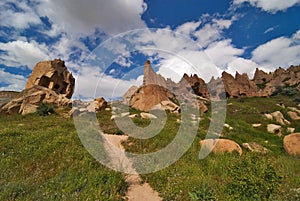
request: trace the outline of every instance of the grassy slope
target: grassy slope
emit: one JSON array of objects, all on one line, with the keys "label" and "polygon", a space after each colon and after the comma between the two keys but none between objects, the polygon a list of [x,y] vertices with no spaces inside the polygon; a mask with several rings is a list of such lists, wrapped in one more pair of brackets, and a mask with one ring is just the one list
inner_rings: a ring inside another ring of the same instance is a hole
[{"label": "grassy slope", "polygon": [[[241,100],[233,99],[228,100],[230,104],[227,109],[227,115],[226,122],[235,129],[231,130],[223,129],[224,138],[232,139],[239,143],[255,141],[271,150],[271,154],[265,155],[250,153],[245,150],[241,157],[234,154],[216,155],[211,155],[203,160],[199,160],[197,157],[200,150],[199,144],[199,140],[204,139],[209,123],[209,114],[206,114],[200,124],[198,134],[192,146],[182,158],[166,169],[147,175],[143,175],[143,179],[151,184],[161,195],[166,200],[201,200],[200,197],[207,198],[202,200],[251,200],[251,196],[256,200],[266,199],[267,196],[271,200],[297,200],[296,196],[289,189],[300,187],[300,162],[299,158],[288,156],[285,153],[283,147],[283,137],[279,137],[266,132],[266,124],[275,122],[264,119],[263,113],[280,110],[289,121],[293,122],[290,126],[296,128],[296,132],[300,132],[300,126],[299,122],[293,121],[287,116],[287,110],[275,105],[280,102],[284,102],[288,106],[296,106],[291,98],[279,96],[269,99],[263,98],[250,98]],[[162,148],[167,144],[166,139],[171,140],[176,133],[178,125],[174,123],[175,116],[170,114],[171,121],[167,123],[165,129],[157,136],[149,140],[141,140],[130,138],[130,140],[126,145],[128,151],[141,153]],[[253,123],[263,123],[262,127],[254,129],[251,125]],[[267,189],[275,189],[270,194]],[[145,148],[145,145],[150,145],[151,149]],[[267,175],[272,175],[268,179]],[[272,187],[271,184],[278,185]]]},{"label": "grassy slope", "polygon": [[0,200],[103,200],[122,200],[126,190],[126,184],[121,174],[107,169],[94,160],[89,154],[82,145],[75,130],[72,119],[66,119],[57,115],[53,115],[45,117],[40,117],[36,115],[27,115],[25,116],[16,116],[0,117],[0,187]]},{"label": "grassy slope", "polygon": [[[254,195],[260,196],[264,194],[266,188],[274,188],[267,183],[278,184],[271,196],[271,200],[293,200],[290,189],[300,187],[300,162],[299,158],[287,156],[283,149],[282,143],[283,137],[275,136],[266,132],[266,124],[275,122],[264,119],[262,113],[280,110],[289,121],[287,110],[275,105],[279,102],[283,102],[288,106],[296,106],[291,98],[277,96],[271,99],[259,98],[250,98],[242,100],[230,99],[227,114],[226,123],[233,127],[234,131],[224,130],[225,138],[233,139],[240,144],[246,142],[255,141],[263,145],[272,151],[269,155],[254,154],[245,151],[241,157],[234,154],[212,155],[200,161],[197,157],[200,150],[199,141],[204,138],[209,124],[209,114],[205,115],[201,121],[198,132],[193,144],[184,156],[170,167],[155,173],[143,175],[143,179],[151,184],[165,200],[189,200],[204,197],[208,200],[249,200],[249,196],[245,198],[244,194],[251,193],[250,197]],[[56,115],[41,117],[35,115],[19,116],[0,117],[0,200],[120,200],[125,193],[126,187],[122,174],[109,170],[101,165],[90,156],[81,144],[74,127],[72,119],[66,119]],[[125,145],[129,152],[146,153],[161,149],[173,139],[177,132],[179,124],[175,122],[179,116],[168,114],[168,121],[161,133],[150,140],[140,140],[131,138]],[[98,116],[100,126],[104,132],[109,133],[122,134],[111,119],[109,111],[103,111]],[[149,124],[149,120],[145,121],[138,118],[133,121],[138,125],[144,127]],[[263,123],[263,127],[255,129],[251,128],[251,123]],[[297,132],[300,132],[300,123],[293,121],[291,127],[295,127]],[[276,174],[271,174],[274,168]],[[244,192],[242,189],[251,189]],[[138,111],[130,111],[134,114]]]}]

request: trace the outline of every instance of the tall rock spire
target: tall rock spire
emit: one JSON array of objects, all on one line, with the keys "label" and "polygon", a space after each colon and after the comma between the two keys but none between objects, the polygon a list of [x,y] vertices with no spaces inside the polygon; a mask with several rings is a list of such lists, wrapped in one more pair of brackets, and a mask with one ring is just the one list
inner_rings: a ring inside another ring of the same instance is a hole
[{"label": "tall rock spire", "polygon": [[161,86],[166,87],[166,81],[162,76],[155,73],[151,65],[149,60],[147,60],[144,65],[144,74],[143,85],[157,85]]}]

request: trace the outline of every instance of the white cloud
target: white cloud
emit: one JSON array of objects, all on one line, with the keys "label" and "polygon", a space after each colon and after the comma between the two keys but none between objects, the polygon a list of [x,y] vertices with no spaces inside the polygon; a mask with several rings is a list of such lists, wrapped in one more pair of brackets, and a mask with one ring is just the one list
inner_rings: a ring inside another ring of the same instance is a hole
[{"label": "white cloud", "polygon": [[227,39],[223,40],[210,44],[205,51],[207,54],[218,67],[224,69],[227,65],[229,63],[236,59],[236,58],[244,53],[244,50],[233,47],[233,46],[230,39]]},{"label": "white cloud", "polygon": [[0,87],[0,91],[4,90],[7,91],[9,90],[14,91],[21,91],[24,87],[26,83],[26,78],[20,75],[13,74],[6,72],[2,69],[0,69],[0,83],[3,84],[8,85],[4,87]]},{"label": "white cloud", "polygon": [[133,29],[146,27],[145,23],[141,19],[142,13],[146,10],[147,6],[142,0],[132,0],[128,1],[120,0],[112,0],[108,1],[104,0],[89,0],[88,2],[80,0],[74,0],[70,1],[64,0],[54,0],[50,1],[40,1],[38,7],[38,11],[41,16],[47,16],[55,24],[60,27],[53,27],[65,32],[69,35],[83,34],[85,35],[92,34],[96,28],[100,28],[100,30],[108,34],[115,34]]},{"label": "white cloud", "polygon": [[[25,3],[26,2],[18,1],[2,1],[0,4],[0,16],[1,20],[0,22],[0,26],[13,27],[19,29],[23,29],[27,28],[31,25],[36,24],[40,24],[41,22],[40,18],[39,17],[32,8]],[[19,10],[17,11],[14,10],[10,8],[8,3],[14,3]]]},{"label": "white cloud", "polygon": [[268,42],[257,47],[252,53],[252,61],[253,61],[264,67],[269,70],[273,70],[280,66],[283,67],[287,67],[291,65],[296,65],[300,64],[300,45],[299,36],[299,32],[298,30],[291,38],[283,37],[276,38]]},{"label": "white cloud", "polygon": [[7,66],[15,67],[20,66],[25,66],[25,65],[32,69],[36,63],[40,61],[49,59],[48,55],[49,51],[46,45],[44,44],[40,44],[35,41],[28,42],[24,41],[16,40],[18,41],[14,41],[6,43],[0,43],[0,49],[5,52],[0,55],[0,59],[1,63]]},{"label": "white cloud", "polygon": [[103,97],[108,100],[109,99],[117,97],[122,97],[127,90],[133,85],[138,86],[142,84],[142,75],[136,79],[128,80],[123,80],[111,77],[111,76],[103,74],[101,69],[96,67],[84,67],[76,77],[76,85],[75,94],[74,98],[81,97],[86,99],[90,99],[96,97]]},{"label": "white cloud", "polygon": [[250,60],[242,58],[237,58],[229,63],[228,62],[227,72],[233,75],[235,75],[236,72],[239,72],[240,74],[245,73],[247,73],[250,79],[253,78],[254,73],[256,68],[259,68],[258,64]]},{"label": "white cloud", "polygon": [[235,0],[232,2],[236,5],[246,2],[250,3],[252,6],[260,8],[265,11],[272,13],[276,13],[278,11],[283,11],[300,3],[300,0]]}]

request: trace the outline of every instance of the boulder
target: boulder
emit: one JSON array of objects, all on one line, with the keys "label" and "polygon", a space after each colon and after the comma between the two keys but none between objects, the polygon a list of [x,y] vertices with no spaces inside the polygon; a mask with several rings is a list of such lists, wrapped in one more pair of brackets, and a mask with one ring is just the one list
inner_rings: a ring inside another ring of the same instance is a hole
[{"label": "boulder", "polygon": [[75,80],[72,74],[70,73],[65,65],[64,61],[63,61],[59,59],[56,59],[52,61],[44,61],[37,63],[28,79],[26,84],[25,89],[28,89],[36,85],[44,87],[50,89],[54,91],[58,94],[63,94],[67,98],[71,98],[73,93],[75,84]]},{"label": "boulder", "polygon": [[154,115],[149,113],[145,113],[143,112],[139,114],[141,115],[140,116],[144,119],[156,119],[158,118]]},{"label": "boulder", "polygon": [[288,114],[292,120],[300,120],[300,118],[296,112],[290,111],[289,110]]},{"label": "boulder", "polygon": [[280,125],[270,124],[268,124],[267,127],[267,131],[270,133],[277,134],[279,136],[283,135],[282,134],[282,130]]},{"label": "boulder", "polygon": [[38,105],[42,103],[49,104],[53,104],[59,106],[66,106],[72,103],[70,99],[66,98],[64,95],[58,94],[52,90],[49,89],[41,86],[36,85],[28,89],[23,90],[18,96],[18,97],[13,99],[2,107],[0,110],[0,113],[11,114],[16,114],[18,113],[23,115],[35,112]]},{"label": "boulder", "polygon": [[158,104],[153,107],[153,109],[156,109],[169,111],[173,113],[179,113],[180,109],[180,106],[179,106],[171,101],[169,100],[166,100],[162,101]]},{"label": "boulder", "polygon": [[247,143],[243,143],[242,146],[243,147],[248,150],[252,152],[262,153],[265,154],[269,152],[270,151],[266,148],[255,142],[251,142]]},{"label": "boulder", "polygon": [[300,133],[294,133],[289,135],[288,135],[284,137],[283,143],[285,151],[290,155],[296,156],[300,156]]},{"label": "boulder", "polygon": [[279,111],[274,111],[276,112],[271,113],[272,117],[279,123],[282,125],[286,125],[290,124],[290,122],[284,118],[283,114]]},{"label": "boulder", "polygon": [[218,154],[222,154],[227,152],[229,153],[236,152],[240,155],[242,155],[242,150],[240,146],[235,142],[231,140],[225,139],[205,139],[207,140],[202,140],[199,142],[201,147],[201,148],[205,148],[209,150],[213,149],[212,150],[212,152]]},{"label": "boulder", "polygon": [[288,127],[287,129],[287,133],[294,133],[295,129],[296,128]]},{"label": "boulder", "polygon": [[252,124],[252,127],[255,128],[261,127],[263,125],[260,123],[256,124]]},{"label": "boulder", "polygon": [[104,110],[107,106],[107,101],[102,97],[100,98],[96,98],[94,99],[94,103],[95,111],[98,112]]}]

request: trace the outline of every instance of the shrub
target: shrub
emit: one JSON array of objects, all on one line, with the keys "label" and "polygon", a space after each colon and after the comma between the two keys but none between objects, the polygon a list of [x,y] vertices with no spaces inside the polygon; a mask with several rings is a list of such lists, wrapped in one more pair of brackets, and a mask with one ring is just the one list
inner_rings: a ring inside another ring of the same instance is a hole
[{"label": "shrub", "polygon": [[294,95],[298,92],[296,88],[292,87],[276,87],[276,89],[273,93],[272,95],[277,95],[292,96]]},{"label": "shrub", "polygon": [[44,103],[43,103],[39,105],[36,112],[39,116],[47,116],[53,114],[55,114],[54,108],[51,106]]},{"label": "shrub", "polygon": [[252,156],[249,156],[243,160],[238,163],[233,165],[229,171],[229,176],[230,174],[232,180],[228,183],[227,190],[228,192],[234,200],[267,200],[272,194],[278,190],[281,184],[282,177],[278,174],[272,163],[267,159],[260,159],[256,155]]}]

